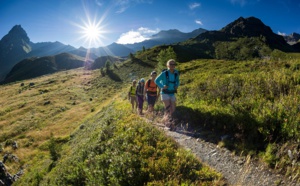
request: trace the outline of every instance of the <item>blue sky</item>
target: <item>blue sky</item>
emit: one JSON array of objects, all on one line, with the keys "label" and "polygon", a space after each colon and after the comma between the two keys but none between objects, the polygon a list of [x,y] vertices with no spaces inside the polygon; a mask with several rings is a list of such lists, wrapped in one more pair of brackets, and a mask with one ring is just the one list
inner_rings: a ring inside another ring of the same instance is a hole
[{"label": "blue sky", "polygon": [[0,0],[0,38],[7,34],[14,25],[21,25],[27,33],[31,41],[35,43],[39,42],[56,41],[71,45],[77,48],[81,46],[86,48],[95,47],[106,46],[114,42],[126,44],[125,43],[139,42],[162,30],[177,29],[183,32],[190,32],[201,27],[208,30],[218,30],[240,17],[246,17],[254,16],[262,20],[266,25],[270,26],[274,33],[283,34],[300,33],[300,0],[197,0],[193,1],[187,0]]}]

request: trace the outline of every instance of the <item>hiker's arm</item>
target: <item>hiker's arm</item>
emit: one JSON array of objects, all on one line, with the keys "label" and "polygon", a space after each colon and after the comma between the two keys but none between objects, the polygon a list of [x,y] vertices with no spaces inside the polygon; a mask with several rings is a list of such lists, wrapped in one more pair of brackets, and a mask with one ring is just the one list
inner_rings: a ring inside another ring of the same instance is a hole
[{"label": "hiker's arm", "polygon": [[161,89],[165,88],[164,87],[164,84],[160,83],[163,82],[163,75],[162,74],[164,73],[162,73],[154,80],[156,81],[154,81],[157,86]]}]

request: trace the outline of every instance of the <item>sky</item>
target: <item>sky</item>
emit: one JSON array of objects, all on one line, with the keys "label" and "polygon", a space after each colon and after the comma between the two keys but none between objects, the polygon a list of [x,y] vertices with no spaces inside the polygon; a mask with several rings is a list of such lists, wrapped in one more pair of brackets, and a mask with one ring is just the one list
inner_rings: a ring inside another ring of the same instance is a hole
[{"label": "sky", "polygon": [[140,42],[163,30],[176,29],[184,33],[191,32],[196,29],[201,28],[208,30],[219,30],[240,17],[246,18],[252,16],[259,18],[265,24],[271,27],[274,33],[282,35],[288,35],[294,32],[300,33],[300,0],[0,0],[0,39],[4,37],[11,29],[14,25],[21,25],[32,42],[53,42],[58,41],[64,44],[73,46],[77,48],[81,47],[92,48],[110,45],[114,42],[122,44]]}]

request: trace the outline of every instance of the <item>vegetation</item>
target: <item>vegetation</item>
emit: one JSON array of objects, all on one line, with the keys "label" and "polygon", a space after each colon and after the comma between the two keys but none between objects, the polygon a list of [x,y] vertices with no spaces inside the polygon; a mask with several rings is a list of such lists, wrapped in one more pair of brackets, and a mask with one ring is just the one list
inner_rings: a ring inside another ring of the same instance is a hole
[{"label": "vegetation", "polygon": [[[299,68],[300,61],[299,54],[286,54],[275,50],[272,54],[270,59],[241,61],[217,60],[196,60],[179,65],[181,73],[181,86],[178,95],[179,104],[176,115],[178,119],[189,123],[189,127],[195,130],[210,130],[213,134],[207,133],[208,137],[214,142],[226,147],[234,151],[238,154],[251,155],[254,157],[262,157],[261,160],[282,173],[292,177],[293,179],[300,180],[299,175],[300,171],[299,164],[300,123],[299,110],[299,77],[300,73]],[[220,138],[226,135],[226,141]],[[215,138],[211,138],[214,134]]]},{"label": "vegetation", "polygon": [[[83,69],[71,70],[20,82],[0,86],[1,95],[0,102],[0,155],[7,153],[15,154],[20,161],[7,161],[8,171],[15,174],[22,166],[26,172],[16,184],[21,185],[174,185],[223,185],[222,176],[202,164],[189,152],[180,149],[174,141],[166,137],[158,130],[131,112],[130,105],[125,100],[131,80],[147,77],[157,64],[156,57],[161,48],[155,47],[140,52],[121,64],[116,64],[113,69],[109,68],[121,81],[117,80],[106,74],[106,68],[90,71]],[[238,61],[210,59],[201,59],[178,64],[177,68],[181,73],[181,85],[177,95],[178,101],[176,116],[177,124],[188,123],[189,129],[200,132],[206,139],[225,147],[240,155],[250,155],[291,178],[300,181],[299,157],[300,121],[299,112],[300,58],[299,54],[287,54],[274,49],[269,58]],[[11,145],[13,141],[18,142],[19,146],[16,150]],[[155,109],[162,108],[161,103]]]},{"label": "vegetation", "polygon": [[166,62],[170,59],[174,59],[176,61],[177,59],[176,54],[171,46],[170,46],[166,49],[164,49],[160,51],[157,57],[157,62],[158,60],[157,67],[157,68],[159,72],[166,68]]}]

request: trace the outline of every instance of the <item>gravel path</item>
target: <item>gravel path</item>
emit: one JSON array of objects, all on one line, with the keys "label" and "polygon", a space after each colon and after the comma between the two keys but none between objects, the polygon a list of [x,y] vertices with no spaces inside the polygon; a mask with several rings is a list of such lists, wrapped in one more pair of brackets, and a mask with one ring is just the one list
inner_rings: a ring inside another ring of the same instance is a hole
[{"label": "gravel path", "polygon": [[195,154],[200,160],[224,175],[229,185],[238,186],[284,186],[300,186],[300,183],[292,182],[294,181],[284,179],[283,175],[276,174],[270,170],[247,157],[241,157],[234,155],[230,151],[225,148],[220,148],[215,144],[205,141],[201,138],[199,134],[196,135],[192,133],[187,132],[183,129],[177,127],[175,131],[169,131],[169,129],[165,127],[161,124],[155,124],[156,126],[165,131],[166,134],[171,137],[183,147],[189,150]]}]

